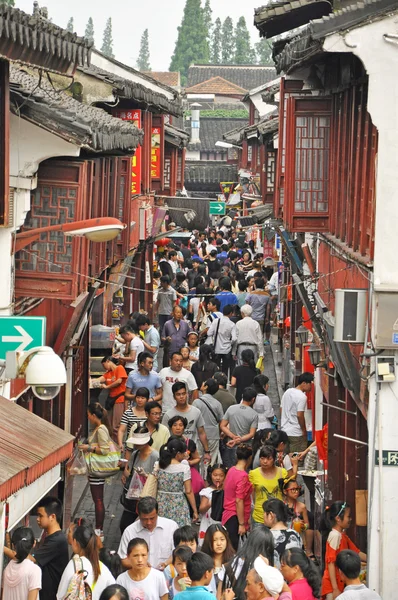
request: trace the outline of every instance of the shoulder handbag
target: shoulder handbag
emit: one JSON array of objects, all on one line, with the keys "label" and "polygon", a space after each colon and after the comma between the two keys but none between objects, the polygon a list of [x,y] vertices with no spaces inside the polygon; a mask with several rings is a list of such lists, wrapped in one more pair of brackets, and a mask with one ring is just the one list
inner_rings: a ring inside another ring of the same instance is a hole
[{"label": "shoulder handbag", "polygon": [[134,465],[137,459],[138,455],[138,451],[135,451],[134,457],[132,463],[130,476],[129,476],[122,490],[120,498],[120,502],[125,510],[134,514],[137,514],[136,508],[138,500],[136,498],[132,499],[127,498],[126,495],[129,489],[131,480],[133,476],[134,472]]},{"label": "shoulder handbag", "polygon": [[158,478],[159,464],[160,463],[156,462],[152,473],[148,475],[140,496],[141,498],[150,496],[156,499],[157,498]]},{"label": "shoulder handbag", "polygon": [[218,424],[221,421],[219,421],[217,416],[211,407],[203,397],[200,397],[199,400],[203,402],[207,407],[210,411]]},{"label": "shoulder handbag", "polygon": [[212,493],[211,504],[211,508],[210,517],[215,521],[221,522],[223,512],[224,508],[223,506],[224,502],[224,490],[214,490]]},{"label": "shoulder handbag", "polygon": [[116,397],[111,397],[109,394],[105,402],[105,409],[108,411],[112,410],[114,406],[117,399],[125,395],[125,392],[124,391],[115,396]]},{"label": "shoulder handbag", "polygon": [[106,455],[98,454],[94,452],[89,452],[85,454],[85,458],[89,476],[92,477],[102,479],[110,477],[118,473],[119,469],[120,452],[117,448],[115,443],[109,438],[109,451]]}]

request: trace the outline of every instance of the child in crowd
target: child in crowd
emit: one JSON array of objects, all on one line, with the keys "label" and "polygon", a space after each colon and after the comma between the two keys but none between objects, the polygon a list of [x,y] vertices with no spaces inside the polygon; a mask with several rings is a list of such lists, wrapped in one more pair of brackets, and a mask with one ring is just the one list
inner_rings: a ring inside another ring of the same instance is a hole
[{"label": "child in crowd", "polygon": [[340,577],[340,572],[336,567],[336,560],[340,552],[344,550],[352,550],[357,553],[362,561],[366,562],[367,558],[365,554],[360,551],[350,539],[344,531],[349,528],[351,521],[351,508],[347,502],[337,501],[332,504],[325,514],[326,524],[329,526],[330,530],[326,545],[325,562],[325,570],[323,576],[321,594],[328,600],[334,600],[344,591],[344,580]]},{"label": "child in crowd", "polygon": [[217,518],[212,518],[212,500],[213,492],[218,491],[222,492],[226,475],[226,468],[221,464],[215,464],[209,467],[207,473],[207,480],[210,485],[199,492],[200,500],[199,512],[201,517],[199,532],[199,541],[202,543],[208,527],[221,519]]},{"label": "child in crowd", "polygon": [[180,546],[174,549],[172,557],[171,574],[174,575],[169,588],[169,598],[172,600],[177,593],[185,591],[189,587],[191,586],[191,582],[187,572],[187,563],[191,558],[193,554],[192,550],[187,546]]},{"label": "child in crowd", "polygon": [[[186,525],[175,530],[173,534],[173,541],[175,549],[182,546],[190,548],[193,554],[197,551],[198,543],[198,535],[196,529],[190,525]],[[172,581],[175,576],[174,571],[169,564],[163,571],[169,590],[171,587]]]},{"label": "child in crowd", "polygon": [[180,349],[180,352],[183,358],[183,368],[188,369],[186,370],[191,371],[191,368],[194,362],[190,360],[190,349],[185,346]]},{"label": "child in crowd", "polygon": [[196,552],[187,563],[187,569],[188,575],[191,581],[191,587],[189,587],[178,595],[179,600],[190,600],[194,598],[197,600],[214,600],[214,596],[208,591],[207,587],[213,579],[213,561],[211,557],[201,552]]},{"label": "child in crowd", "polygon": [[220,523],[215,523],[208,528],[203,542],[202,551],[213,559],[214,565],[214,573],[216,585],[218,586],[218,574],[221,570],[224,564],[231,560],[235,554],[234,548],[233,548],[226,528]]},{"label": "child in crowd", "polygon": [[359,577],[361,569],[361,562],[360,555],[351,550],[343,550],[338,555],[336,559],[336,565],[340,573],[340,576],[345,585],[344,592],[337,597],[341,600],[354,600],[358,598],[361,600],[381,600],[380,596],[375,592],[369,589],[361,582]]},{"label": "child in crowd", "polygon": [[189,349],[189,357],[190,361],[195,362],[197,362],[199,358],[199,354],[198,335],[196,332],[191,332],[188,334],[187,341],[187,346]]},{"label": "child in crowd", "polygon": [[37,600],[39,592],[42,586],[42,573],[41,568],[28,559],[32,549],[36,543],[32,529],[27,527],[19,527],[13,533],[11,541],[15,555],[4,570],[4,579],[3,600],[12,600],[18,598],[25,598],[31,600]]}]

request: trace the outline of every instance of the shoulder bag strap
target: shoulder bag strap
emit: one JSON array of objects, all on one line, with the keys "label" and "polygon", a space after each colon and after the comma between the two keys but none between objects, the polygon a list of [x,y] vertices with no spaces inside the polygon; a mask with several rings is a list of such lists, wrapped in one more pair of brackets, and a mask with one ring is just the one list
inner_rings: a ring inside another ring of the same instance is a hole
[{"label": "shoulder bag strap", "polygon": [[212,414],[215,419],[217,423],[219,423],[218,419],[215,413],[211,407],[203,397],[203,396],[198,399],[200,400],[205,404]]},{"label": "shoulder bag strap", "polygon": [[215,350],[217,341],[219,330],[221,318],[218,318],[218,322],[216,327],[216,331],[214,341],[214,352]]}]

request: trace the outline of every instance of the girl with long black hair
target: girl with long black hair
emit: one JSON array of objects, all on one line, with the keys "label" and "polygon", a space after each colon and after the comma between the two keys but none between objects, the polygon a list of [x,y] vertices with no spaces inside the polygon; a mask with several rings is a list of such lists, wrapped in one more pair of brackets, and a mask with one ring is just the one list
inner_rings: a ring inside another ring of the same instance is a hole
[{"label": "girl with long black hair", "polygon": [[87,576],[86,581],[90,587],[92,592],[92,600],[98,600],[103,590],[108,586],[115,583],[115,579],[109,570],[99,559],[98,545],[96,535],[91,525],[82,525],[76,527],[73,532],[72,541],[72,548],[74,555],[66,567],[61,578],[57,593],[57,600],[63,600],[67,594],[69,584],[75,572],[82,569],[87,572]]},{"label": "girl with long black hair", "polygon": [[192,492],[191,471],[190,467],[186,459],[186,443],[180,438],[171,437],[166,444],[163,445],[160,450],[157,498],[159,506],[158,512],[159,516],[165,517],[174,520],[180,527],[191,524],[188,502],[192,509],[194,522],[198,519],[198,515],[194,493]]},{"label": "girl with long black hair", "polygon": [[202,384],[209,379],[213,377],[214,373],[218,371],[219,369],[217,365],[213,360],[213,348],[209,345],[205,344],[200,347],[199,354],[199,360],[192,366],[191,371],[197,383],[198,389],[201,389]]},{"label": "girl with long black hair", "polygon": [[253,567],[255,560],[261,555],[267,559],[270,566],[274,566],[274,542],[273,537],[269,529],[264,525],[259,525],[250,534],[246,541],[236,554],[234,558],[225,565],[223,570],[218,574],[219,584],[217,592],[217,599],[221,600],[223,591],[232,587],[236,600],[245,600],[245,595],[244,591],[246,584],[246,578],[248,573]]},{"label": "girl with long black hair", "polygon": [[13,550],[16,552],[14,557],[5,568],[3,578],[4,583],[3,594],[3,600],[12,600],[16,598],[21,598],[28,600],[36,600],[41,589],[42,573],[41,568],[30,560],[28,558],[35,543],[35,539],[32,529],[27,527],[19,527],[13,533],[11,539]]},{"label": "girl with long black hair", "polygon": [[292,600],[317,600],[320,598],[321,578],[319,571],[316,567],[313,562],[305,553],[302,549],[296,548],[292,548],[285,551],[281,558],[281,571],[291,590],[292,594]]}]

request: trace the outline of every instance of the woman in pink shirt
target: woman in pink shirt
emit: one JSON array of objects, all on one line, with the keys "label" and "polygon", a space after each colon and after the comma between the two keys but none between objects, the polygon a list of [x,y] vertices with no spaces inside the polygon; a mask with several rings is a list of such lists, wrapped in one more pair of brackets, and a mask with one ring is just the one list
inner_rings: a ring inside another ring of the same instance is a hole
[{"label": "woman in pink shirt", "polygon": [[237,552],[240,538],[249,530],[249,525],[251,506],[251,501],[252,485],[249,480],[246,470],[252,457],[252,448],[245,444],[240,444],[237,448],[237,462],[235,466],[230,468],[227,474],[224,485],[224,508],[222,518],[222,524],[226,527],[232,544]]},{"label": "woman in pink shirt", "polygon": [[281,558],[281,571],[285,579],[288,583],[292,594],[292,600],[315,600],[320,597],[321,585],[321,577],[319,572],[312,561],[301,548],[292,548],[285,551]]}]

